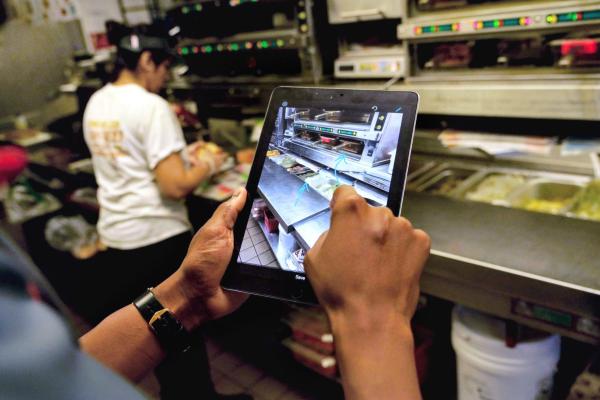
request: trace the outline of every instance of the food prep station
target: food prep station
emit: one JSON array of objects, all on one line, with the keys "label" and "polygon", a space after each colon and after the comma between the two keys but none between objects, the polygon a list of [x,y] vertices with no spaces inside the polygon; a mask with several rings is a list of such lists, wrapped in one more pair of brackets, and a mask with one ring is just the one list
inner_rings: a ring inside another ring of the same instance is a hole
[{"label": "food prep station", "polygon": [[600,342],[600,286],[598,241],[600,230],[598,183],[585,160],[567,163],[552,157],[500,157],[493,159],[475,154],[457,156],[446,150],[428,150],[415,153],[410,165],[406,196],[402,212],[414,225],[427,231],[432,238],[432,256],[422,277],[422,291],[530,326],[591,343]]}]

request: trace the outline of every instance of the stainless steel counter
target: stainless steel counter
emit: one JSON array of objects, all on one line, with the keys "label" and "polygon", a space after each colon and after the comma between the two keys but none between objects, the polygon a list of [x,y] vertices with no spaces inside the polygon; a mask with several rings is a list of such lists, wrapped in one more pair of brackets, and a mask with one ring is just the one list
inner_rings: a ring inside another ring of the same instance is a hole
[{"label": "stainless steel counter", "polygon": [[[426,194],[407,192],[403,213],[414,225],[427,231],[432,239],[432,254],[422,279],[422,288],[424,292],[539,328],[589,342],[600,343],[600,223],[458,200]],[[571,327],[549,320],[543,320],[549,315],[562,316],[571,322]],[[524,302],[535,305],[531,315],[518,309]],[[594,334],[577,332],[585,329],[598,332]]]},{"label": "stainless steel counter", "polygon": [[292,226],[324,211],[329,208],[329,201],[315,191],[312,187],[302,192],[298,201],[299,192],[304,183],[301,179],[289,173],[284,169],[269,159],[266,159],[258,188],[259,193],[264,199],[284,229],[288,233],[292,230]]},{"label": "stainless steel counter", "polygon": [[303,247],[303,248],[308,249],[314,246],[314,245],[322,233],[329,229],[331,216],[330,210],[328,210],[314,217],[300,223],[295,226],[295,235]]}]

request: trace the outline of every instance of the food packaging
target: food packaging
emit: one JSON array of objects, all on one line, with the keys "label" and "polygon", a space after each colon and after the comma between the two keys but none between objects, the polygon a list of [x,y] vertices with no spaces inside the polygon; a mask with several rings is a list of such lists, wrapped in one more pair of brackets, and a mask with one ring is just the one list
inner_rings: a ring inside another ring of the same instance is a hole
[{"label": "food packaging", "polygon": [[254,201],[252,206],[251,213],[252,217],[256,220],[258,220],[263,217],[264,217],[264,210],[266,207],[266,202],[262,199],[259,198]]},{"label": "food packaging", "polygon": [[255,149],[253,148],[249,148],[247,149],[243,149],[236,152],[236,159],[239,164],[251,164],[253,161],[255,153]]},{"label": "food packaging", "polygon": [[569,39],[563,39],[550,42],[555,58],[555,62],[557,66],[566,68],[577,67],[595,67],[600,66],[600,39],[596,38],[573,38]]},{"label": "food packaging", "polygon": [[277,232],[278,228],[278,221],[269,209],[265,207],[263,211],[264,217],[264,222],[267,229],[269,233],[273,233]]},{"label": "food packaging", "polygon": [[335,357],[330,355],[325,355],[315,351],[310,348],[303,345],[290,338],[283,340],[282,344],[291,351],[294,358],[299,362],[309,368],[320,374],[330,378],[335,379],[337,375],[337,363]]},{"label": "food packaging", "polygon": [[296,341],[320,353],[331,356],[334,352],[334,344],[333,335],[326,316],[322,311],[306,311],[306,309],[298,309],[289,313],[284,322],[292,329],[292,338]]}]

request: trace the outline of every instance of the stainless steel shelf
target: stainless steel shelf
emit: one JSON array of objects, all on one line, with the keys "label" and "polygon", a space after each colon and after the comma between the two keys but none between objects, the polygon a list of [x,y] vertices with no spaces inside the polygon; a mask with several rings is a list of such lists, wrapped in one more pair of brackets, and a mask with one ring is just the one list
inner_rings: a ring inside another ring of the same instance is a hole
[{"label": "stainless steel shelf", "polygon": [[[443,82],[407,82],[394,85],[390,90],[404,90],[417,92],[420,96],[419,113],[431,114],[470,116],[508,117],[587,120],[600,121],[600,80],[582,80],[558,81],[550,80],[530,81],[532,80],[519,81],[491,80],[481,82],[465,81]],[[338,83],[334,87],[374,89],[383,89],[384,82],[366,82]]]},{"label": "stainless steel shelf", "polygon": [[[409,218],[416,227],[426,230],[432,238],[432,256],[426,267],[422,280],[422,288],[424,292],[539,328],[591,343],[600,343],[600,276],[597,245],[600,234],[600,223],[457,200],[420,193],[407,193],[403,214]],[[523,302],[532,304],[560,315],[568,316],[572,322],[571,326],[527,315],[514,308]],[[584,324],[588,327],[598,325],[596,335],[580,332]]]},{"label": "stainless steel shelf", "polygon": [[287,38],[296,38],[299,45],[305,44],[307,35],[300,33],[294,28],[290,28],[288,29],[276,29],[264,31],[248,32],[222,38],[212,37],[200,39],[187,39],[181,42],[181,45],[197,45],[217,43],[226,43],[242,41],[248,41],[268,39]]},{"label": "stainless steel shelf", "polygon": [[413,76],[406,78],[406,82],[410,83],[439,82],[457,82],[492,81],[517,82],[545,81],[552,82],[560,81],[561,82],[569,81],[582,82],[600,82],[600,70],[596,69],[562,69],[555,67],[488,67],[490,68],[472,69],[444,70],[426,70],[420,71]]},{"label": "stainless steel shelf", "polygon": [[283,168],[279,166],[272,161],[268,159],[265,162],[258,188],[261,197],[265,200],[284,230],[289,234],[292,230],[294,225],[306,220],[328,209],[329,207],[329,201],[312,189],[305,191],[302,195],[302,201],[297,201],[296,197],[300,189],[305,183],[299,178],[289,173]]},{"label": "stainless steel shelf", "polygon": [[[567,1],[536,1],[510,2],[495,4],[487,4],[442,12],[424,13],[416,17],[410,18],[398,26],[397,34],[399,39],[414,41],[424,40],[428,41],[440,38],[447,38],[467,36],[483,36],[498,35],[515,32],[552,31],[570,29],[579,27],[583,28],[593,25],[600,25],[600,19],[585,19],[569,21],[557,21],[547,20],[548,15],[594,11],[600,9],[600,1],[565,0]],[[502,22],[497,25],[493,25],[494,20],[507,21],[507,23]],[[489,20],[490,24],[477,25]]]}]

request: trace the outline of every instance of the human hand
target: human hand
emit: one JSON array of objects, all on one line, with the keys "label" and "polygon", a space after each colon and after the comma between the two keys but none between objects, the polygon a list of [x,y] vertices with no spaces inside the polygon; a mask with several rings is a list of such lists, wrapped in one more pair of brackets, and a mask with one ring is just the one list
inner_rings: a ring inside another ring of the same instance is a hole
[{"label": "human hand", "polygon": [[419,279],[430,249],[430,238],[424,231],[414,229],[407,219],[395,217],[389,208],[373,208],[349,186],[342,186],[335,192],[331,202],[332,218],[330,230],[324,233],[306,256],[304,266],[318,299],[330,317],[332,324],[339,318],[351,318],[359,324],[378,326],[379,321],[398,317],[407,325],[415,312],[419,294]]},{"label": "human hand", "polygon": [[187,146],[188,157],[192,166],[196,167],[201,166],[207,168],[209,175],[213,175],[219,171],[228,156],[219,146],[209,142],[198,141]]},{"label": "human hand", "polygon": [[222,153],[210,154],[212,155],[208,156],[212,158],[212,166],[214,170],[213,174],[218,173],[221,169],[226,160],[229,156],[227,153],[223,152]]},{"label": "human hand", "polygon": [[199,140],[190,144],[186,148],[187,157],[191,165],[194,166],[205,165],[201,158],[198,156],[201,152],[204,156],[204,152],[200,150],[207,144],[203,140]]},{"label": "human hand", "polygon": [[[169,287],[176,286],[180,299],[172,299],[173,303],[181,304],[183,298],[186,305],[182,307],[174,307],[182,310],[178,317],[187,329],[192,329],[204,321],[218,318],[233,312],[248,298],[247,294],[224,290],[221,286],[221,281],[232,256],[234,243],[233,228],[239,213],[245,205],[247,194],[246,190],[242,188],[227,202],[219,206],[211,218],[196,234],[192,240],[186,256],[177,272],[173,275],[173,280],[176,284],[167,284],[162,296],[170,296]],[[155,293],[161,299],[159,293],[156,288]]]}]

